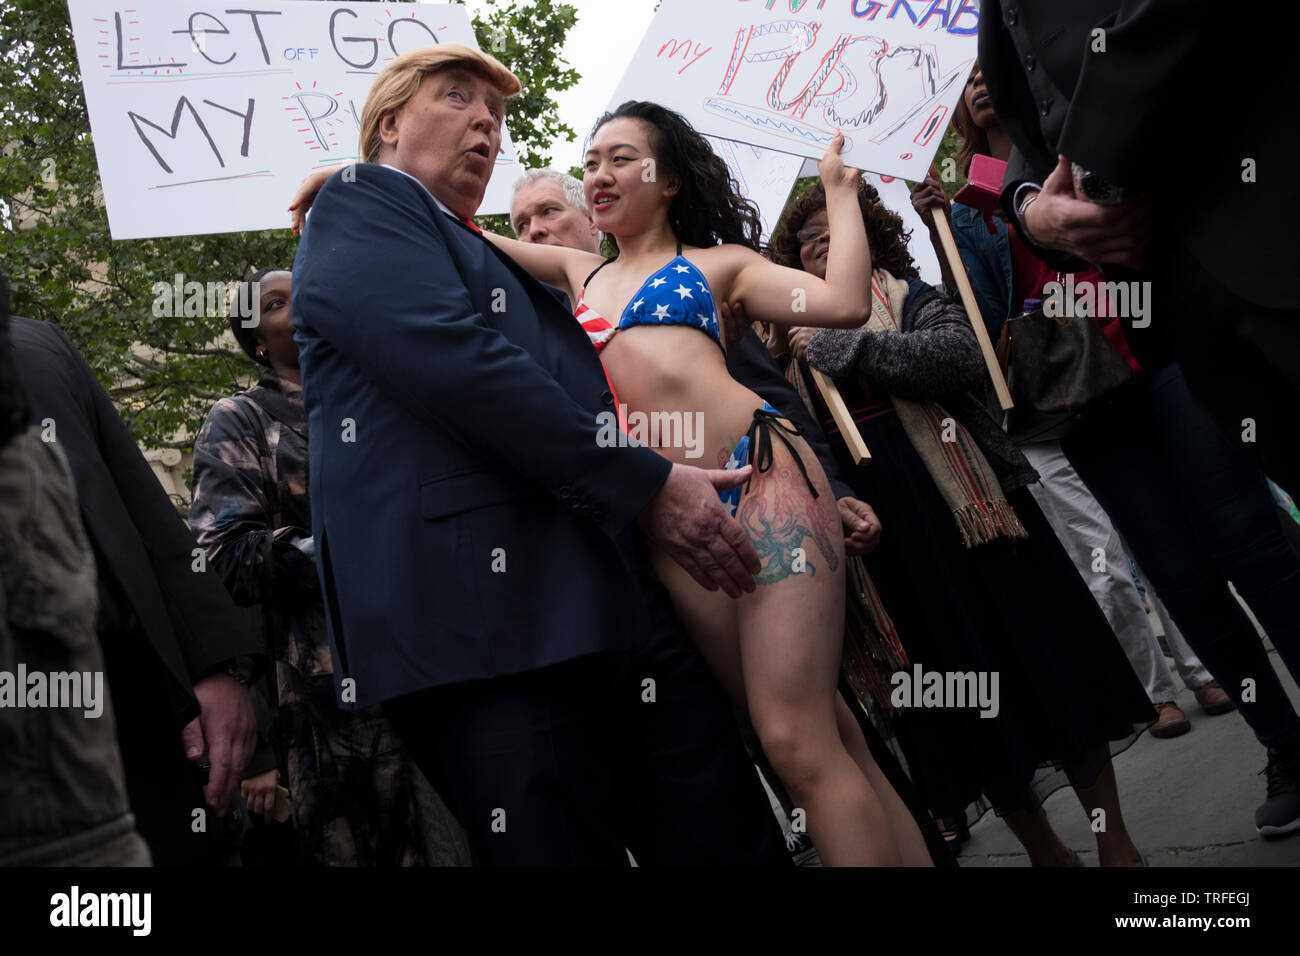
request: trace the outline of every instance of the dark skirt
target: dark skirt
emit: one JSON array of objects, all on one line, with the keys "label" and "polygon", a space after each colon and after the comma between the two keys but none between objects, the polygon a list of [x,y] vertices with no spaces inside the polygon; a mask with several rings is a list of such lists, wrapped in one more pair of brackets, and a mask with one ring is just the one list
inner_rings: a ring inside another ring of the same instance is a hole
[{"label": "dark skirt", "polygon": [[915,782],[936,816],[975,818],[990,804],[1000,813],[1038,808],[1050,793],[1064,785],[1091,786],[1111,756],[1129,746],[1156,714],[1110,626],[1026,488],[1007,494],[1029,535],[1016,543],[1001,539],[969,549],[962,544],[954,517],[907,437],[896,414],[889,411],[859,423],[873,460],[854,467],[836,430],[829,432],[847,480],[878,515],[883,529],[878,549],[866,557],[867,567],[912,663],[925,671],[998,673],[998,716],[981,718],[979,708],[911,706],[895,719],[897,732]]}]

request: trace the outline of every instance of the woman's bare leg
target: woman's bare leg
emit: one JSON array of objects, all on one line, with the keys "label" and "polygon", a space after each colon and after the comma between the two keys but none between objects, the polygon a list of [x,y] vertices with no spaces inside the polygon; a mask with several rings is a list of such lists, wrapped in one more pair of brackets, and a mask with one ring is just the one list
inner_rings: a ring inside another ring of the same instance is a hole
[{"label": "woman's bare leg", "polygon": [[[738,705],[747,707],[764,751],[798,808],[804,811],[809,832],[825,864],[899,865],[903,859],[894,846],[885,812],[864,775],[840,741],[831,699],[835,692],[835,674],[820,681],[821,695],[804,684],[795,695],[795,702],[785,707],[761,703],[773,699],[760,685],[766,680],[763,669],[745,660],[761,654],[762,642],[752,632],[742,641],[738,629],[740,607],[769,587],[737,600],[704,589],[660,551],[651,553],[658,573],[669,590],[679,618],[715,676]],[[790,634],[804,635],[813,625],[805,619],[796,631],[785,630],[769,643],[777,671],[800,655]],[[834,753],[827,759],[828,738],[833,738],[841,759],[826,774],[803,769],[819,760],[835,761]],[[840,825],[863,833],[857,852],[841,849]],[[801,718],[800,709],[819,711],[807,720]],[[836,796],[836,786],[849,792],[849,797]]]},{"label": "woman's bare leg", "polygon": [[1101,866],[1140,866],[1144,865],[1139,851],[1132,841],[1122,817],[1116,781],[1112,763],[1108,760],[1092,787],[1074,789],[1091,825],[1098,809],[1104,812],[1102,828],[1095,832]]},{"label": "woman's bare leg", "polygon": [[1062,841],[1052,827],[1044,811],[1040,808],[1032,811],[1018,811],[1004,814],[1002,818],[1027,851],[1032,867],[1068,867],[1073,865],[1074,853]]},{"label": "woman's bare leg", "polygon": [[808,830],[826,865],[901,865],[902,859],[883,804],[841,740],[835,714],[836,687],[842,651],[844,608],[844,561],[840,521],[828,486],[814,502],[788,452],[777,441],[771,470],[754,478],[735,515],[757,548],[764,565],[757,591],[738,602],[738,635],[749,713],[768,759],[787,786],[793,800],[805,811]]},{"label": "woman's bare leg", "polygon": [[923,836],[912,814],[876,762],[872,755],[859,723],[848,704],[840,694],[835,695],[837,725],[842,742],[866,777],[880,800],[889,820],[889,826],[902,856],[902,866],[933,867],[933,862]]},{"label": "woman's bare leg", "polygon": [[823,861],[830,865],[902,865],[905,834],[897,832],[883,795],[898,799],[861,742],[870,767],[877,771],[873,782],[846,746],[840,734],[837,684],[843,648],[845,584],[841,522],[829,484],[805,441],[792,439],[819,493],[814,500],[792,454],[774,433],[771,469],[755,476],[736,513],[737,520],[748,533],[763,561],[758,590],[739,601],[738,639],[750,715],[769,759],[807,815],[808,829]]}]

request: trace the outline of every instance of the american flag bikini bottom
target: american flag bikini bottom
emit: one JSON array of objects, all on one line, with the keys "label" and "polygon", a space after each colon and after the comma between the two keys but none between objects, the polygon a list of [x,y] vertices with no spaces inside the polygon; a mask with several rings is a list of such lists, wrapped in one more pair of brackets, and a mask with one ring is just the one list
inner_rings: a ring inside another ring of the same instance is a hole
[{"label": "american flag bikini bottom", "polygon": [[[740,469],[750,463],[751,449],[756,449],[754,474],[766,473],[773,466],[772,437],[774,433],[785,444],[798,468],[813,498],[817,499],[820,495],[814,486],[798,451],[787,436],[801,436],[805,433],[798,423],[783,419],[780,412],[765,400],[762,408],[755,411],[749,431],[737,442],[724,469],[729,470]],[[717,493],[731,515],[735,515],[743,492],[748,492],[753,479],[753,474],[743,485]]]}]

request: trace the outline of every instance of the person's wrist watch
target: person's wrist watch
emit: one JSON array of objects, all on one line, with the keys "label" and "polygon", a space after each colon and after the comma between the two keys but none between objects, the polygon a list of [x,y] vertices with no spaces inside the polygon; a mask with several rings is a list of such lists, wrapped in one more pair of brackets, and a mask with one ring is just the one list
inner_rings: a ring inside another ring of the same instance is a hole
[{"label": "person's wrist watch", "polygon": [[1083,196],[1092,203],[1102,205],[1114,205],[1123,201],[1124,195],[1123,188],[1112,183],[1095,173],[1086,170],[1077,163],[1072,163],[1072,178],[1076,193]]},{"label": "person's wrist watch", "polygon": [[232,678],[245,687],[252,686],[255,669],[254,660],[248,656],[240,656],[227,661],[221,672]]},{"label": "person's wrist watch", "polygon": [[1026,189],[1024,198],[1019,200],[1016,207],[1015,216],[1019,227],[1023,236],[1031,241],[1036,241],[1031,234],[1025,221],[1025,214],[1030,204],[1035,201],[1038,197],[1040,189]]}]

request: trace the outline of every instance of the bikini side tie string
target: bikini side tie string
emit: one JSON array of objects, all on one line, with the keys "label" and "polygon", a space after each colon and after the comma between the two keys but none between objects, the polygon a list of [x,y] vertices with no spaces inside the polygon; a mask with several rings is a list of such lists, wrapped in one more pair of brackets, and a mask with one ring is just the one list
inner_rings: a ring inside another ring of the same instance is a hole
[{"label": "bikini side tie string", "polygon": [[[819,494],[812,482],[800,455],[786,434],[798,437],[804,434],[802,427],[792,421],[789,426],[783,425],[779,414],[760,408],[755,411],[748,437],[752,456],[751,461],[755,468],[755,473],[765,473],[770,470],[773,462],[773,453],[771,437],[773,428],[790,452],[801,473],[804,480],[814,499],[818,498]],[[745,492],[748,493],[753,477],[752,473],[745,485]]]}]

